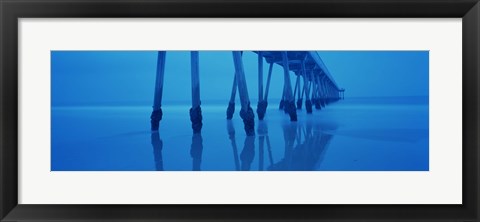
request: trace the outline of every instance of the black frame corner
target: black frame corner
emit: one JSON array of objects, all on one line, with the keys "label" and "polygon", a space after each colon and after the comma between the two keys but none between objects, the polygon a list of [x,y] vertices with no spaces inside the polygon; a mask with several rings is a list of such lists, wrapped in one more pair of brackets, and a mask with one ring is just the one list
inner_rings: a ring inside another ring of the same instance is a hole
[{"label": "black frame corner", "polygon": [[[0,179],[0,221],[144,221],[187,221],[206,220],[229,221],[367,221],[375,220],[386,221],[480,221],[479,205],[480,195],[479,172],[480,165],[479,138],[479,118],[480,5],[479,0],[285,0],[146,0],[140,1],[128,0],[0,0]],[[18,122],[18,18],[47,18],[45,17],[62,18],[86,17],[90,18],[171,17],[212,17],[216,18],[237,17],[282,18],[344,17],[395,18],[401,17],[418,18],[422,17],[435,18],[451,17],[462,18],[463,69],[462,80],[463,106],[463,205],[62,205],[18,205]]]}]

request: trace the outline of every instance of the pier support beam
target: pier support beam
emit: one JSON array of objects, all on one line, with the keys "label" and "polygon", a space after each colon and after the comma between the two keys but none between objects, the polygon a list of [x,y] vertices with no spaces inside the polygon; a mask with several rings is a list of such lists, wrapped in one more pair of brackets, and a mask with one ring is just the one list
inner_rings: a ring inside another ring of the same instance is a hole
[{"label": "pier support beam", "polygon": [[[235,109],[235,101],[237,89],[237,79],[235,73],[234,74],[234,79],[232,88],[231,95],[227,109],[226,113],[227,115],[227,119],[230,120],[234,117],[233,116]],[[240,53],[242,57],[243,55],[243,51]]]},{"label": "pier support beam", "polygon": [[325,81],[324,80],[322,84],[325,86],[325,102],[327,106],[330,102],[331,95],[329,87],[329,83]]},{"label": "pier support beam", "polygon": [[301,76],[300,72],[297,72],[296,75],[297,76],[296,81],[294,93],[294,100],[296,96],[297,97],[296,108],[300,110],[301,109],[302,101],[301,96],[302,92],[301,83]]},{"label": "pier support beam", "polygon": [[[303,98],[305,91],[305,80],[302,74],[298,74],[302,77],[301,78],[299,85],[299,91],[297,102],[297,109],[300,110],[302,109],[303,99]],[[303,87],[300,87],[302,85],[301,83],[303,80]]]},{"label": "pier support beam", "polygon": [[307,76],[306,74],[306,82],[305,84],[306,88],[305,92],[306,90],[305,99],[306,97],[305,103],[305,107],[308,115],[312,113],[312,103],[310,97],[310,92],[313,84],[312,77],[312,71],[310,71],[310,74],[309,72]]},{"label": "pier support beam", "polygon": [[303,97],[306,92],[307,87],[308,83],[306,77],[305,62],[305,58],[301,63],[301,72],[300,70],[299,74],[302,78],[303,82],[303,86],[300,94],[299,95],[299,99],[297,101],[297,109],[302,109],[302,107]]},{"label": "pier support beam", "polygon": [[226,113],[228,121],[229,119],[230,121],[233,117],[233,116],[235,109],[235,100],[237,88],[237,85],[236,76],[234,76],[234,79],[231,94],[230,100],[228,105]]},{"label": "pier support beam", "polygon": [[311,79],[312,83],[311,96],[311,101],[313,106],[315,106],[318,94],[317,93],[318,84],[317,84],[316,80],[316,76],[313,71],[312,76],[312,81]]},{"label": "pier support beam", "polygon": [[[266,112],[267,104],[266,100],[264,100],[263,89],[263,58],[261,52],[258,52],[258,96],[257,113],[259,120],[263,120]],[[270,78],[271,72],[271,67],[270,65],[269,71],[268,78]],[[267,84],[269,84],[269,80],[267,80]]]},{"label": "pier support beam", "polygon": [[289,114],[291,122],[292,121],[297,121],[297,115],[295,105],[295,99],[293,95],[290,78],[289,69],[289,64],[287,51],[283,51],[282,54],[283,66],[284,70],[284,74],[285,90],[284,89],[285,95],[285,111]]},{"label": "pier support beam", "polygon": [[332,92],[330,82],[327,82],[326,80],[325,86],[327,87],[325,87],[327,91],[327,96],[326,103],[329,104],[332,102],[333,95]]},{"label": "pier support beam", "polygon": [[192,98],[192,107],[190,110],[190,119],[192,123],[193,134],[194,133],[200,133],[202,128],[202,116],[200,104],[201,104],[200,98],[200,94],[199,71],[199,52],[197,51],[192,51],[191,54],[191,76]]},{"label": "pier support beam", "polygon": [[151,129],[152,131],[156,131],[159,129],[159,125],[162,118],[163,114],[161,107],[163,90],[163,86],[164,76],[165,66],[166,52],[164,51],[160,51],[158,52],[157,61],[157,68],[155,86],[154,100],[153,109],[152,113],[150,117],[151,121]]},{"label": "pier support beam", "polygon": [[257,111],[260,120],[263,120],[265,115],[268,104],[268,97],[270,85],[271,77],[273,69],[273,63],[270,63],[269,68],[267,80],[265,92],[263,100],[258,104]]},{"label": "pier support beam", "polygon": [[242,56],[240,51],[232,51],[233,56],[235,69],[235,78],[236,76],[238,90],[241,103],[241,108],[240,115],[243,120],[244,124],[244,128],[247,136],[251,136],[255,135],[254,124],[254,112],[250,106],[250,102],[248,94],[247,85],[245,77]]},{"label": "pier support beam", "polygon": [[285,85],[284,85],[281,98],[279,105],[279,109],[282,110],[284,109],[285,103]]},{"label": "pier support beam", "polygon": [[320,104],[323,107],[325,107],[327,103],[327,97],[328,99],[327,92],[326,88],[325,79],[327,77],[323,76],[320,79],[320,83],[322,88]]},{"label": "pier support beam", "polygon": [[323,89],[322,93],[323,97],[322,95],[320,102],[320,106],[323,107],[321,108],[326,107],[326,99],[325,95],[328,95],[328,93],[324,93],[326,92],[324,91],[328,89],[328,84],[325,84],[328,78],[323,73],[323,72],[321,73],[323,74],[319,79],[322,85],[322,89]]},{"label": "pier support beam", "polygon": [[321,95],[322,85],[320,83],[318,74],[314,76],[314,80],[317,86],[315,92],[314,91],[315,95],[314,105],[317,110],[319,110],[321,109],[321,105],[320,103],[321,99]]}]

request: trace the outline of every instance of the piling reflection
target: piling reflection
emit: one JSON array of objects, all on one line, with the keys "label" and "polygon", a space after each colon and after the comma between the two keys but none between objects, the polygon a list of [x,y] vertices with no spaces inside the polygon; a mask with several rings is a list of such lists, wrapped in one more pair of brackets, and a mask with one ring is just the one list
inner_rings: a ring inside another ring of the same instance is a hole
[{"label": "piling reflection", "polygon": [[194,133],[192,137],[192,140],[190,154],[192,158],[192,170],[195,171],[199,171],[201,170],[201,166],[203,149],[203,139],[201,133]]},{"label": "piling reflection", "polygon": [[159,132],[157,131],[153,131],[151,134],[151,144],[153,148],[154,158],[155,165],[155,169],[158,171],[162,171],[164,170],[163,165],[163,155],[162,157],[163,142],[160,138]]},{"label": "piling reflection", "polygon": [[246,136],[244,143],[244,146],[240,155],[241,165],[241,170],[244,171],[249,171],[251,167],[251,165],[255,156],[255,143],[254,145],[255,140],[255,136]]},{"label": "piling reflection", "polygon": [[[336,129],[336,125],[327,125],[316,122],[286,122],[281,125],[281,134],[269,135],[268,124],[267,120],[259,121],[257,128],[257,134],[254,136],[247,136],[241,135],[237,138],[234,122],[227,120],[226,125],[228,140],[232,150],[234,168],[207,169],[208,170],[265,171],[313,171],[318,169],[324,157],[330,141],[333,137],[330,132]],[[203,138],[201,133],[193,133],[191,139],[190,152],[192,171],[198,171],[202,170]],[[153,149],[155,165],[155,169],[159,171],[164,170],[163,157],[162,152],[163,144],[158,131],[151,133],[151,142]],[[240,137],[243,141],[243,147],[239,149],[237,141]],[[271,147],[270,136],[274,136],[274,140],[275,147]],[[226,158],[231,160],[227,154]],[[274,157],[279,158],[274,161]]]},{"label": "piling reflection", "polygon": [[279,171],[309,171],[316,170],[323,159],[329,143],[333,136],[330,134],[324,132],[321,125],[313,125],[307,122],[305,126],[294,123],[282,125],[285,142],[285,149],[284,158],[267,168],[268,170]]},{"label": "piling reflection", "polygon": [[[264,170],[264,149],[265,137],[268,136],[268,129],[265,121],[258,121],[260,122],[258,127],[257,130],[257,134],[259,138],[259,169],[257,170],[262,171]],[[261,125],[263,126],[260,126]]]},{"label": "piling reflection", "polygon": [[227,130],[230,142],[231,142],[231,144],[233,152],[233,156],[234,160],[235,168],[237,171],[240,170],[240,166],[238,154],[238,150],[235,137],[235,129],[232,120],[227,120]]}]

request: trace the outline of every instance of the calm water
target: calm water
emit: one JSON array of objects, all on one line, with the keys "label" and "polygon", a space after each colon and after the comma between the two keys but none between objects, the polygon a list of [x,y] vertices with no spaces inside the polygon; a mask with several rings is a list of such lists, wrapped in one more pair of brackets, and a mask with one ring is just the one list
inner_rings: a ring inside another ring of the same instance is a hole
[{"label": "calm water", "polygon": [[373,171],[408,170],[424,171],[429,169],[428,116],[428,97],[401,97],[397,98],[380,98],[346,99],[332,104],[321,110],[314,110],[313,114],[307,115],[304,109],[298,112],[298,122],[290,122],[287,114],[277,108],[278,104],[270,104],[264,121],[256,121],[257,134],[253,137],[246,137],[243,128],[243,123],[238,114],[238,106],[233,120],[227,122],[225,115],[227,102],[223,104],[213,104],[203,101],[203,127],[201,135],[193,135],[188,112],[190,105],[166,105],[162,108],[164,113],[159,132],[149,132],[151,106],[67,107],[52,107],[52,171],[145,171],[162,170],[179,171],[202,170],[206,171],[265,170]]}]

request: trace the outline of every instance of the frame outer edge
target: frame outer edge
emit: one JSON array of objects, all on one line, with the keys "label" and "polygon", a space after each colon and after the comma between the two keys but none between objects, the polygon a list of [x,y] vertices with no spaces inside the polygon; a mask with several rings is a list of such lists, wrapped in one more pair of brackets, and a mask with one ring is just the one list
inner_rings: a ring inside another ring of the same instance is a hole
[{"label": "frame outer edge", "polygon": [[[477,161],[477,165],[476,172],[477,176],[476,180],[477,192],[477,196],[476,205],[477,211],[475,217],[476,221],[480,221],[480,202],[479,204],[480,198],[480,153],[480,140],[478,136],[479,132],[480,132],[479,127],[480,129],[480,120],[479,116],[480,104],[479,100],[480,96],[480,60],[479,62],[480,54],[480,16],[478,17],[477,18],[477,64],[477,95],[477,108],[477,123],[476,129],[477,137],[477,150],[476,148],[477,155],[476,159]],[[480,15],[480,3],[477,3],[476,8],[477,12],[477,16]]]},{"label": "frame outer edge", "polygon": [[480,104],[479,100],[480,96],[480,3],[477,3],[473,8],[475,15],[475,21],[474,26],[476,27],[475,32],[475,56],[473,57],[477,61],[472,61],[475,65],[475,83],[476,85],[474,97],[476,103],[473,103],[477,106],[474,106],[475,110],[475,134],[475,147],[472,147],[473,155],[477,163],[471,167],[474,171],[472,176],[474,181],[474,188],[471,190],[477,192],[476,196],[471,198],[476,198],[474,201],[474,207],[477,208],[473,210],[475,221],[480,221],[480,203],[479,205],[480,197],[480,183],[479,185],[480,177],[480,140],[479,135],[480,117]]},{"label": "frame outer edge", "polygon": [[4,84],[3,78],[4,74],[3,57],[4,52],[3,41],[3,36],[5,32],[4,27],[5,26],[3,16],[4,18],[4,14],[3,7],[4,3],[3,0],[0,0],[0,180],[1,178],[0,185],[0,194],[2,197],[0,200],[0,221],[7,215],[8,210],[5,203],[5,190],[4,185],[5,181],[4,174],[5,169],[4,164],[5,159],[4,152],[5,146],[4,148],[3,133],[5,130],[3,118],[4,116],[4,104],[3,95],[4,97],[3,88],[3,82]]},{"label": "frame outer edge", "polygon": [[[16,79],[18,71],[17,64],[9,64],[9,61],[16,61],[18,55],[18,39],[12,39],[12,36],[18,37],[18,33],[17,24],[12,25],[12,20],[16,20],[18,15],[14,12],[8,11],[11,1],[0,0],[0,106],[0,200],[0,220],[3,221],[8,213],[17,206],[18,196],[12,195],[12,191],[18,191],[18,170],[16,149],[18,148],[17,138],[18,126],[13,124],[17,121],[18,115],[17,92],[18,82]],[[467,80],[475,80],[470,82],[463,80],[464,86],[469,85],[468,92],[464,87],[463,92],[475,93],[474,95],[464,96],[462,102],[474,102],[464,116],[473,117],[473,123],[464,124],[472,127],[468,135],[471,136],[469,142],[475,142],[475,147],[467,147],[472,150],[475,155],[467,156],[463,155],[464,159],[474,160],[470,164],[470,168],[475,170],[470,175],[477,176],[467,181],[473,182],[471,191],[477,191],[476,196],[472,197],[474,202],[474,207],[478,208],[478,202],[480,199],[479,175],[480,159],[478,131],[480,122],[478,116],[479,105],[478,100],[480,94],[479,85],[480,84],[479,77],[480,66],[478,61],[480,53],[479,24],[480,6],[478,3],[463,17],[474,17],[473,26],[471,22],[469,27],[475,29],[469,33],[474,35],[474,40],[470,39],[469,43],[473,43],[474,48],[467,51],[470,56],[469,64],[462,64],[465,71],[467,66],[476,74]],[[479,222],[480,209],[469,209],[468,212],[475,213],[468,218]],[[466,47],[463,47],[463,56],[467,55],[465,51]],[[17,44],[7,45],[8,42]],[[17,32],[13,35],[11,32]],[[469,57],[463,57],[464,60]]]},{"label": "frame outer edge", "polygon": [[476,29],[477,38],[476,39],[477,45],[476,50],[477,54],[476,58],[477,60],[476,65],[477,69],[476,96],[477,94],[476,100],[477,104],[476,109],[477,114],[476,129],[477,136],[476,139],[476,159],[477,162],[476,167],[476,178],[475,185],[477,188],[476,193],[477,191],[476,204],[476,211],[475,220],[480,222],[480,164],[480,140],[479,136],[480,128],[480,100],[479,102],[480,94],[480,3],[477,3],[475,7],[476,7],[477,20]]},{"label": "frame outer edge", "polygon": [[0,47],[1,52],[0,63],[0,180],[0,220],[4,221],[9,213],[18,206],[18,156],[17,154],[18,144],[18,68],[16,63],[18,54],[18,30],[17,15],[14,10],[10,10],[13,3],[5,0],[0,0]]},{"label": "frame outer edge", "polygon": [[[464,16],[462,20],[462,32],[464,36],[462,38],[462,61],[462,71],[463,75],[462,80],[462,97],[463,117],[462,115],[463,129],[462,143],[463,150],[462,157],[463,161],[462,180],[464,184],[462,186],[462,201],[465,213],[465,219],[479,221],[480,210],[479,205],[480,196],[479,175],[480,170],[479,133],[480,120],[479,116],[480,74],[480,66],[479,62],[480,56],[480,3],[477,2]],[[476,192],[476,195],[468,194],[467,191]]]},{"label": "frame outer edge", "polygon": [[[0,194],[2,197],[0,200],[0,220],[2,220],[6,215],[4,212],[4,202],[3,204],[4,198],[3,200],[4,193],[3,184],[2,184],[4,180],[3,177],[3,171],[4,169],[3,164],[4,160],[3,149],[3,133],[4,129],[3,124],[3,110],[1,109],[4,105],[3,104],[3,94],[1,88],[0,89],[0,180],[1,178],[0,185]],[[3,35],[4,31],[3,14],[3,1],[0,0],[0,86],[3,82]]]}]

